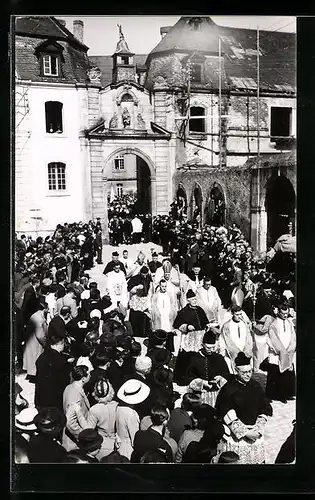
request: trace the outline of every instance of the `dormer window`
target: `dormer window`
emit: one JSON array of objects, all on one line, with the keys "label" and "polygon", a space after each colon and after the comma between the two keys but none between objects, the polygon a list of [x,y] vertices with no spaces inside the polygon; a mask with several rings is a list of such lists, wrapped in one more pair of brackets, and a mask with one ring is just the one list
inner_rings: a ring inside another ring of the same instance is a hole
[{"label": "dormer window", "polygon": [[35,53],[40,63],[40,72],[41,76],[50,77],[62,77],[62,70],[61,63],[65,61],[62,54],[64,49],[63,46],[54,40],[47,40],[35,48]]},{"label": "dormer window", "polygon": [[188,22],[189,27],[192,29],[196,30],[200,30],[201,22],[202,24],[202,19],[199,17],[192,17]]},{"label": "dormer window", "polygon": [[59,56],[46,54],[47,55],[43,55],[43,74],[46,76],[59,76],[59,67],[60,65],[59,60]]}]

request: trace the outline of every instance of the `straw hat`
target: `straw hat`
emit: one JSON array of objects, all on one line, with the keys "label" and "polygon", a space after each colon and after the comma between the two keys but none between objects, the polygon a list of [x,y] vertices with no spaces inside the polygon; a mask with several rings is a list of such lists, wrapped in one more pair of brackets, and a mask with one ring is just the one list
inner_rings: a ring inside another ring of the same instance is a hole
[{"label": "straw hat", "polygon": [[34,420],[35,416],[39,413],[37,409],[33,407],[34,408],[26,408],[22,410],[19,414],[15,416],[15,425],[18,429],[26,431],[36,431],[37,429],[36,424],[35,426]]},{"label": "straw hat", "polygon": [[138,404],[146,400],[150,393],[150,388],[146,384],[139,380],[133,379],[129,379],[121,386],[117,393],[117,397],[123,402],[130,404]]}]

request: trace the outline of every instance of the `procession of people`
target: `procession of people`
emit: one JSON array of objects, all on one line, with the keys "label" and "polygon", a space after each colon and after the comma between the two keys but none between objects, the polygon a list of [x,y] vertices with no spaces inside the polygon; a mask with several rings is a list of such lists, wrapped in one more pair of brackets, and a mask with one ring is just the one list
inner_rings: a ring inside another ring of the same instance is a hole
[{"label": "procession of people", "polygon": [[[173,202],[169,215],[155,216],[148,232],[144,231],[144,217],[137,213],[120,215],[112,212],[109,222],[110,238],[114,248],[111,255],[104,252],[101,220],[59,224],[52,236],[32,238],[21,235],[15,241],[14,334],[16,374],[24,374],[30,384],[34,384],[34,401],[27,401],[19,384],[15,388],[15,460],[42,463],[68,462],[75,463],[119,462],[144,463],[224,463],[265,464],[264,429],[273,412],[272,402],[286,403],[295,398],[295,264],[293,254],[282,260],[278,266],[266,257],[256,256],[239,227],[200,225],[200,221],[189,221],[181,203]],[[150,240],[163,249],[145,254],[142,244]],[[101,266],[101,279],[97,283],[88,272],[96,266]],[[136,260],[129,257],[129,243],[138,249]],[[266,387],[262,386],[256,376],[259,372],[266,374]]]}]

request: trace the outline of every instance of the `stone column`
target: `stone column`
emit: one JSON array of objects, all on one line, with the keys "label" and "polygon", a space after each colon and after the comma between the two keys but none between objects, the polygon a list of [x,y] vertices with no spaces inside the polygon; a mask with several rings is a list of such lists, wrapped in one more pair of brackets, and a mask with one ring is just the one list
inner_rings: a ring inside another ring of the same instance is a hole
[{"label": "stone column", "polygon": [[[169,141],[160,139],[155,141],[155,157],[156,179],[156,208],[157,214],[168,214],[169,210],[169,203],[171,195],[171,186],[169,176],[170,165],[169,164]],[[165,80],[162,76],[158,76],[153,86],[154,98],[154,122],[164,128],[166,128],[166,113],[167,101],[166,103],[167,92],[169,88]]]}]

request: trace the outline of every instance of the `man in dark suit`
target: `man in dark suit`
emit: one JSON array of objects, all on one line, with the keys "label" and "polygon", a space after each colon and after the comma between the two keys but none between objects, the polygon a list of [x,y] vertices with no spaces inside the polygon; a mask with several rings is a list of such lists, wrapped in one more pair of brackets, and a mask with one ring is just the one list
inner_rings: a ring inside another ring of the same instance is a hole
[{"label": "man in dark suit", "polygon": [[103,244],[102,239],[102,231],[103,230],[99,229],[95,237],[95,247],[97,254],[97,262],[98,264],[102,264],[103,263],[102,258],[102,248]]},{"label": "man in dark suit", "polygon": [[69,306],[63,306],[60,311],[59,315],[54,316],[54,318],[50,321],[48,329],[48,337],[55,336],[59,336],[61,335],[65,337],[66,333],[66,324],[71,318],[71,310]]},{"label": "man in dark suit", "polygon": [[62,354],[65,346],[65,336],[61,333],[48,337],[48,344],[44,351],[39,357],[36,362],[37,369],[35,387],[35,406],[39,409],[45,407],[53,407],[57,408],[63,412],[63,391],[70,382],[70,374],[73,359],[69,358]]},{"label": "man in dark suit", "polygon": [[115,265],[117,264],[119,265],[121,270],[126,274],[126,270],[122,262],[119,261],[119,254],[117,251],[113,251],[115,252],[112,252],[112,259],[111,261],[107,263],[103,272],[104,275],[114,270]]},{"label": "man in dark suit", "polygon": [[153,252],[152,255],[152,262],[151,260],[148,264],[148,266],[150,270],[151,274],[155,274],[156,270],[163,265],[162,264],[162,263],[158,261],[158,254],[155,252]]},{"label": "man in dark suit", "polygon": [[40,280],[36,277],[30,277],[30,285],[25,289],[23,301],[21,310],[22,314],[22,320],[24,325],[26,325],[30,318],[38,309],[38,292],[40,285]]}]

